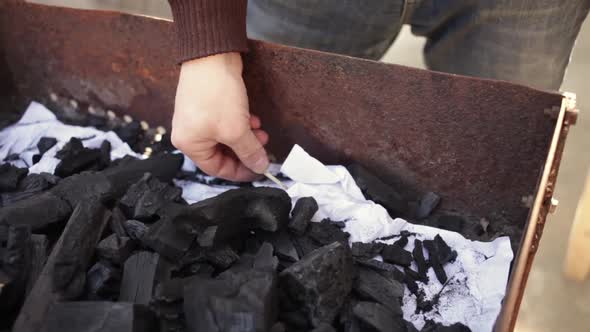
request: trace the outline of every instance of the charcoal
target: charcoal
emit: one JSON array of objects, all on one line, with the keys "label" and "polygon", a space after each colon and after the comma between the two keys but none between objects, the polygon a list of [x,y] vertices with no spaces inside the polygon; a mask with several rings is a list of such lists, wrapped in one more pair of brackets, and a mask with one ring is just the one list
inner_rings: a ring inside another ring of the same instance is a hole
[{"label": "charcoal", "polygon": [[2,164],[0,167],[0,192],[7,191],[11,191],[16,189],[20,181],[26,176],[28,172],[28,168],[19,168],[10,164]]},{"label": "charcoal", "polygon": [[154,300],[166,302],[170,303],[174,302],[183,301],[183,291],[185,283],[190,279],[176,278],[159,283],[156,287],[154,293]]},{"label": "charcoal", "polygon": [[276,323],[277,308],[276,257],[272,256],[273,247],[267,243],[262,246],[251,265],[250,269],[236,273],[231,269],[224,272],[216,279],[203,279],[195,277],[184,287],[184,310],[189,331],[267,331]]},{"label": "charcoal", "polygon": [[132,252],[136,247],[136,242],[132,240],[128,237],[120,237],[115,234],[111,234],[106,238],[100,241],[96,247],[96,255],[100,258],[108,261],[117,265],[121,265],[124,261],[125,262]]},{"label": "charcoal", "polygon": [[181,266],[172,272],[172,278],[183,278],[193,276],[199,276],[205,279],[211,277],[215,271],[215,268],[211,265],[207,263],[194,262],[196,263],[191,263],[185,264]]},{"label": "charcoal", "polygon": [[111,231],[120,237],[127,237],[127,234],[124,225],[126,218],[122,211],[121,211],[119,207],[115,207],[112,211],[112,215],[109,224]]},{"label": "charcoal", "polygon": [[[31,237],[31,229],[27,226],[10,226],[7,230],[6,238],[0,241],[0,311],[4,314],[13,312],[22,302],[26,290],[27,280],[31,271],[32,266],[33,244]],[[5,248],[1,243],[5,241]]]},{"label": "charcoal", "polygon": [[433,192],[428,192],[423,195],[420,201],[418,208],[416,211],[416,218],[423,219],[431,215],[431,214],[438,205],[440,201],[440,196]]},{"label": "charcoal", "polygon": [[330,220],[323,220],[319,223],[315,222],[310,224],[308,230],[307,235],[312,239],[319,245],[326,245],[335,242],[339,242],[348,245],[348,239],[350,235],[337,226],[333,224]]},{"label": "charcoal", "polygon": [[352,255],[356,259],[371,259],[380,254],[383,248],[384,248],[384,244],[376,242],[367,243],[357,242],[353,242],[351,248]]},{"label": "charcoal", "polygon": [[60,150],[56,156],[61,160],[55,169],[55,175],[62,177],[66,177],[89,169],[100,170],[100,149],[94,149],[85,148],[79,149],[73,149],[64,153],[64,149]]},{"label": "charcoal", "polygon": [[43,155],[38,154],[34,154],[36,155],[33,155],[31,159],[32,159],[32,164],[34,165],[36,164],[41,160],[42,156]]},{"label": "charcoal", "polygon": [[86,302],[59,302],[52,305],[48,313],[44,331],[51,332],[85,332],[102,331],[125,332],[148,332],[157,331],[157,321],[149,309],[144,306],[131,303],[95,302]]},{"label": "charcoal", "polygon": [[305,236],[297,237],[293,238],[293,243],[295,247],[299,257],[303,257],[315,250],[319,248],[322,245],[319,245],[307,235],[303,235]]},{"label": "charcoal", "polygon": [[405,331],[405,322],[401,316],[393,313],[384,306],[378,303],[368,302],[358,302],[353,308],[354,316],[361,322],[362,330],[383,332],[400,331]]},{"label": "charcoal", "polygon": [[359,302],[355,300],[351,299],[346,302],[341,311],[339,316],[338,321],[341,327],[341,331],[346,332],[361,332],[360,322],[355,316],[353,310],[354,306]]},{"label": "charcoal", "polygon": [[126,193],[120,201],[120,205],[125,209],[128,217],[142,221],[152,221],[158,217],[157,212],[165,205],[171,202],[177,201],[181,197],[182,191],[180,188],[169,185],[160,181],[147,172],[138,182],[129,187]]},{"label": "charcoal", "polygon": [[361,298],[380,303],[386,307],[392,312],[397,315],[402,315],[401,302],[404,292],[404,286],[399,282],[395,280],[385,278],[377,272],[370,269],[361,268],[357,279],[354,284],[353,288]]},{"label": "charcoal", "polygon": [[119,301],[130,302],[147,305],[152,297],[152,292],[154,288],[158,270],[158,266],[160,262],[160,257],[157,253],[153,253],[145,251],[141,251],[130,256],[124,264],[123,275],[120,291]]},{"label": "charcoal", "polygon": [[118,135],[120,139],[127,143],[132,147],[133,147],[138,143],[141,138],[143,134],[143,130],[139,121],[133,121],[114,129],[114,132]]},{"label": "charcoal", "polygon": [[459,233],[462,233],[465,224],[465,220],[462,217],[454,215],[443,215],[438,218],[436,225],[439,228]]},{"label": "charcoal", "polygon": [[149,227],[147,233],[143,236],[142,241],[144,243],[155,251],[167,258],[173,261],[177,261],[190,249],[191,245],[194,241],[196,234],[189,233],[180,231],[172,222],[173,217],[165,216],[165,217]]},{"label": "charcoal", "polygon": [[347,168],[358,186],[367,198],[381,205],[386,208],[390,215],[395,217],[400,216],[407,216],[413,214],[409,206],[407,199],[393,187],[387,184],[364,168],[359,165],[355,164],[348,167]]},{"label": "charcoal", "polygon": [[48,253],[49,243],[45,235],[36,234],[32,234],[31,238],[33,246],[32,248],[31,267],[31,271],[27,283],[26,292],[28,296],[35,283],[39,277],[47,260]]},{"label": "charcoal", "polygon": [[142,241],[142,240],[148,231],[148,226],[143,223],[143,222],[135,220],[127,220],[123,225],[130,239],[138,241]]},{"label": "charcoal", "polygon": [[436,323],[430,320],[428,320],[420,332],[471,332],[471,330],[466,326],[460,323],[456,323],[452,325],[448,326],[445,326],[439,323]]},{"label": "charcoal", "polygon": [[90,300],[116,300],[119,292],[121,276],[121,271],[110,264],[105,262],[99,261],[90,268],[86,276],[86,297]]},{"label": "charcoal", "polygon": [[[72,226],[65,229],[62,235],[63,239],[62,246],[57,250],[53,272],[53,284],[54,290],[66,291],[76,278],[84,280],[91,258],[103,228],[106,223],[105,209],[100,202],[92,201],[79,204],[74,210],[68,222]],[[76,294],[73,292],[66,292],[74,297],[82,294]]]},{"label": "charcoal", "polygon": [[59,159],[63,159],[69,155],[73,155],[78,153],[84,149],[83,143],[82,142],[79,138],[73,137],[62,147],[62,149],[58,151],[57,150],[55,157]]},{"label": "charcoal", "polygon": [[313,197],[304,197],[297,200],[292,212],[292,217],[290,221],[288,226],[291,231],[295,234],[299,236],[304,234],[312,218],[318,209],[318,205],[316,201]]},{"label": "charcoal", "polygon": [[406,328],[406,332],[419,332],[417,328],[413,325],[413,323],[407,321],[405,322]]},{"label": "charcoal", "polygon": [[320,323],[317,327],[310,331],[313,332],[336,332],[336,329],[332,326],[326,323]]},{"label": "charcoal", "polygon": [[287,312],[282,310],[279,314],[279,318],[286,323],[291,327],[292,326],[292,330],[297,330],[295,331],[301,330],[305,331],[309,330],[309,326],[307,318],[305,314],[299,311],[293,311]]},{"label": "charcoal", "polygon": [[416,272],[408,268],[404,268],[405,273],[404,282],[408,288],[411,293],[417,296],[419,296],[419,289],[418,285],[416,281],[419,276]]},{"label": "charcoal", "polygon": [[358,265],[372,269],[378,272],[387,278],[401,282],[405,279],[404,274],[396,267],[394,265],[383,262],[373,259],[368,260],[366,259],[360,259],[362,260],[357,259],[356,262]]},{"label": "charcoal", "polygon": [[57,177],[47,173],[43,173],[41,174],[30,174],[20,181],[15,191],[7,192],[0,194],[0,206],[6,206],[31,197],[50,188],[58,182]]},{"label": "charcoal", "polygon": [[402,266],[410,266],[412,261],[412,257],[411,253],[405,250],[401,247],[397,245],[386,245],[382,251],[381,255],[384,261],[394,264]]},{"label": "charcoal", "polygon": [[206,250],[204,255],[206,260],[212,265],[217,268],[222,269],[227,269],[235,262],[240,258],[229,246],[223,246],[218,248],[211,248]]},{"label": "charcoal", "polygon": [[8,155],[7,155],[4,160],[6,162],[12,161],[16,161],[21,159],[19,154],[17,153],[13,153]]},{"label": "charcoal", "polygon": [[434,239],[434,244],[439,260],[439,262],[443,265],[449,262],[453,262],[456,258],[457,256],[457,252],[451,249],[438,233]]},{"label": "charcoal", "polygon": [[341,229],[344,229],[346,226],[346,222],[342,221],[332,221],[332,224],[337,227]]},{"label": "charcoal", "polygon": [[433,300],[427,300],[421,291],[419,293],[417,297],[416,313],[420,313],[422,312],[426,313],[432,311],[434,307],[435,301]]},{"label": "charcoal", "polygon": [[186,324],[183,309],[183,297],[184,285],[191,279],[182,279],[178,278],[159,283],[156,287],[150,306],[151,309],[160,320],[160,331],[183,331]]},{"label": "charcoal", "polygon": [[305,314],[310,325],[316,328],[321,322],[329,323],[333,321],[351,290],[354,273],[354,268],[351,254],[348,245],[338,242],[334,242],[312,252],[280,273],[280,280],[281,290],[285,291],[289,297],[300,305],[301,311]]},{"label": "charcoal", "polygon": [[445,284],[447,280],[447,276],[442,264],[439,259],[439,255],[435,241],[431,240],[424,240],[423,243],[424,247],[428,250],[429,254],[429,264],[433,269],[437,278],[441,284]]},{"label": "charcoal", "polygon": [[284,190],[273,188],[259,187],[257,188],[242,188],[230,190],[217,196],[191,205],[184,211],[174,218],[174,224],[183,231],[192,234],[198,234],[197,239],[200,246],[207,247],[217,244],[222,244],[233,238],[244,238],[250,231],[255,229],[273,232],[278,230],[287,224],[291,205],[291,200]]},{"label": "charcoal", "polygon": [[420,273],[413,270],[409,267],[405,267],[404,270],[405,275],[416,281],[427,282],[427,280],[425,281]]},{"label": "charcoal", "polygon": [[284,323],[280,322],[277,322],[271,327],[270,332],[286,332],[287,330],[287,328]]},{"label": "charcoal", "polygon": [[295,262],[299,260],[299,255],[292,240],[289,235],[286,231],[277,232],[265,234],[262,234],[260,237],[271,244],[275,250],[274,253],[279,259],[284,260],[290,262]]},{"label": "charcoal", "polygon": [[44,153],[50,149],[57,143],[57,139],[53,137],[41,137],[37,144],[37,147],[39,151],[39,155],[43,155]]},{"label": "charcoal", "polygon": [[408,243],[409,239],[407,234],[401,234],[401,235],[400,239],[399,239],[392,244],[395,245],[396,245],[401,248],[405,248]]},{"label": "charcoal", "polygon": [[99,161],[100,167],[101,169],[105,168],[109,166],[111,162],[111,144],[108,140],[104,140],[101,144],[100,148],[99,149],[100,154]]},{"label": "charcoal", "polygon": [[422,243],[419,239],[415,239],[414,244],[414,248],[412,252],[413,257],[416,263],[418,269],[418,273],[420,277],[419,281],[420,280],[424,282],[428,282],[428,278],[427,274],[428,266],[426,260],[424,256]]}]

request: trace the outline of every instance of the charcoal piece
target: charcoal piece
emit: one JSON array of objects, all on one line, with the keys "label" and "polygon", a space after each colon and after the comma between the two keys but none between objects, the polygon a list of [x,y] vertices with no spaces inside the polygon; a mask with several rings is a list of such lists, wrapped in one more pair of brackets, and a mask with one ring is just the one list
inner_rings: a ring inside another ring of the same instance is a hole
[{"label": "charcoal piece", "polygon": [[69,155],[77,154],[78,153],[84,149],[83,143],[82,142],[79,138],[73,137],[62,147],[62,149],[58,151],[57,150],[55,157],[59,159],[62,159]]},{"label": "charcoal piece", "polygon": [[299,236],[304,234],[312,218],[318,209],[318,205],[316,201],[313,197],[304,197],[297,200],[292,212],[292,217],[290,221],[288,226],[291,231],[295,234]]},{"label": "charcoal piece", "polygon": [[434,239],[434,244],[438,256],[439,262],[443,265],[449,262],[453,262],[456,258],[457,256],[457,252],[451,249],[438,233]]},{"label": "charcoal piece", "polygon": [[414,248],[412,252],[413,257],[418,269],[418,273],[420,277],[419,281],[428,282],[427,269],[428,271],[428,265],[424,256],[422,243],[419,239],[415,239],[414,244]]},{"label": "charcoal piece", "polygon": [[115,234],[111,234],[106,238],[100,241],[96,247],[96,253],[99,258],[110,261],[112,263],[119,265],[126,261],[136,247],[136,242],[132,240],[128,237],[120,237]]},{"label": "charcoal piece", "polygon": [[416,218],[421,219],[428,217],[434,210],[438,205],[440,201],[440,196],[433,192],[428,192],[423,195],[421,199],[418,207],[416,211]]},{"label": "charcoal piece", "polygon": [[21,159],[18,153],[14,153],[6,156],[4,160],[5,162],[12,161],[20,160]]},{"label": "charcoal piece", "polygon": [[439,255],[435,241],[431,240],[424,240],[423,243],[424,247],[428,250],[429,254],[429,264],[433,269],[437,278],[441,284],[445,284],[447,280],[447,276],[442,264],[439,259]]},{"label": "charcoal piece", "polygon": [[165,217],[149,227],[148,232],[142,237],[142,242],[163,256],[173,261],[178,261],[190,248],[197,235],[180,231],[173,223],[170,217]]},{"label": "charcoal piece", "polygon": [[402,266],[410,266],[412,261],[412,254],[401,247],[397,245],[386,245],[382,251],[381,255],[384,261],[394,264]]},{"label": "charcoal piece", "polygon": [[84,148],[80,140],[76,138],[71,138],[69,142],[59,151],[56,153],[56,157],[62,161],[57,165],[54,173],[61,177],[66,177],[80,172],[85,170],[92,169],[98,170],[102,169],[100,163],[100,149],[94,149]]},{"label": "charcoal piece", "polygon": [[378,272],[382,275],[388,278],[395,280],[402,283],[405,277],[403,273],[399,269],[393,265],[373,259],[368,260],[364,259],[357,259],[356,262],[358,265],[372,269]]},{"label": "charcoal piece", "polygon": [[332,221],[332,224],[337,227],[343,229],[346,227],[346,222],[342,221]]},{"label": "charcoal piece", "polygon": [[[405,272],[404,282],[405,284],[408,288],[411,293],[417,296],[419,296],[419,288],[414,274]],[[406,270],[408,270],[407,267]]]},{"label": "charcoal piece", "polygon": [[319,245],[307,235],[303,235],[305,236],[297,237],[293,238],[293,243],[300,258],[305,256],[315,250],[319,248],[321,245]]},{"label": "charcoal piece", "polygon": [[26,290],[27,280],[30,274],[32,266],[33,244],[31,237],[31,229],[27,226],[20,225],[8,227],[6,237],[0,241],[0,312],[7,314],[17,310],[22,302]]},{"label": "charcoal piece", "polygon": [[405,267],[404,270],[404,274],[408,277],[415,281],[427,282],[428,280],[429,279],[424,279],[422,275],[418,272],[415,271],[408,267]]},{"label": "charcoal piece", "polygon": [[184,310],[189,331],[267,331],[276,323],[277,311],[276,257],[272,256],[273,247],[268,244],[264,244],[252,262],[249,269],[236,273],[231,269],[224,272],[216,279],[202,279],[194,276],[184,289]]},{"label": "charcoal piece", "polygon": [[410,209],[407,199],[395,188],[387,184],[364,168],[359,165],[355,164],[347,167],[354,180],[365,196],[369,199],[381,205],[386,208],[390,215],[394,217],[411,215],[414,213]]},{"label": "charcoal piece", "polygon": [[204,255],[206,260],[212,265],[217,268],[222,269],[227,269],[235,262],[240,258],[229,246],[222,246],[222,247],[206,249]]},{"label": "charcoal piece", "polygon": [[362,299],[373,301],[380,303],[389,309],[393,313],[397,315],[402,315],[401,302],[404,292],[404,287],[399,281],[388,279],[371,269],[361,268],[359,271],[358,277],[354,284],[353,288]]},{"label": "charcoal piece", "polygon": [[45,192],[19,201],[0,209],[0,224],[15,225],[29,225],[35,231],[43,228],[48,225],[58,223],[64,221],[71,214],[72,210],[70,204],[51,192]]},{"label": "charcoal piece", "polygon": [[326,219],[318,223],[314,222],[309,225],[307,235],[312,239],[319,245],[326,245],[335,242],[339,242],[348,245],[348,239],[350,235],[337,226],[332,223],[331,221]]},{"label": "charcoal piece", "polygon": [[287,328],[284,323],[280,322],[277,322],[271,327],[270,332],[287,332]]},{"label": "charcoal piece", "polygon": [[312,330],[310,331],[313,332],[336,332],[336,329],[332,326],[330,324],[324,323],[322,323]]},{"label": "charcoal piece", "polygon": [[380,254],[385,245],[383,243],[373,242],[370,243],[354,242],[351,247],[352,256],[356,259],[371,259]]},{"label": "charcoal piece", "polygon": [[43,155],[44,153],[50,149],[57,143],[57,139],[53,137],[41,137],[37,144],[37,147],[39,151],[39,155]]},{"label": "charcoal piece", "polygon": [[176,278],[159,283],[156,287],[154,293],[154,299],[158,301],[168,302],[169,303],[181,301],[183,300],[183,292],[185,283],[191,279],[180,278]]},{"label": "charcoal piece", "polygon": [[36,164],[41,160],[42,156],[38,154],[36,154],[32,156],[32,164],[34,165]]},{"label": "charcoal piece", "polygon": [[121,271],[108,263],[99,261],[90,268],[86,276],[86,297],[90,300],[116,300],[119,292],[121,276]]},{"label": "charcoal piece", "polygon": [[130,256],[124,264],[123,274],[120,291],[119,301],[130,302],[147,305],[151,298],[155,283],[160,258],[159,254],[145,251],[141,251]]},{"label": "charcoal piece", "polygon": [[413,324],[413,323],[407,321],[405,322],[406,328],[406,332],[420,332]]},{"label": "charcoal piece", "polygon": [[306,331],[310,329],[307,317],[303,312],[297,311],[292,311],[288,312],[282,311],[279,314],[279,319],[280,319],[289,325],[289,327],[293,327],[291,329],[296,331],[301,330]]},{"label": "charcoal piece", "polygon": [[26,294],[28,295],[39,277],[44,267],[48,257],[48,253],[49,243],[45,235],[37,234],[31,234],[31,240],[33,245],[31,255],[31,270],[28,278],[26,290]]},{"label": "charcoal piece", "polygon": [[112,215],[109,224],[111,231],[120,237],[127,237],[127,234],[124,225],[125,221],[127,220],[125,216],[118,206],[112,209]]},{"label": "charcoal piece", "polygon": [[99,149],[100,154],[99,161],[100,167],[101,169],[105,168],[109,166],[111,162],[111,144],[108,140],[104,140],[101,144],[100,148]]},{"label": "charcoal piece", "polygon": [[454,215],[443,215],[438,218],[436,225],[439,228],[459,233],[462,233],[465,223],[465,221],[462,217]]},{"label": "charcoal piece", "polygon": [[158,210],[168,203],[176,201],[181,197],[182,191],[180,188],[169,185],[160,181],[147,172],[138,182],[129,187],[126,193],[120,201],[120,205],[124,208],[129,218],[145,221],[150,221],[156,219]]},{"label": "charcoal piece", "polygon": [[400,239],[399,239],[392,244],[395,245],[396,245],[401,248],[405,248],[408,243],[409,239],[408,238],[408,234],[401,234],[401,235]]},{"label": "charcoal piece", "polygon": [[436,323],[430,320],[428,320],[420,332],[471,332],[471,330],[466,326],[460,323],[456,323],[449,326],[445,326],[439,323]]},{"label": "charcoal piece", "polygon": [[312,252],[280,273],[280,280],[281,290],[285,291],[292,300],[300,305],[301,311],[305,314],[310,325],[316,327],[323,322],[331,323],[334,319],[352,288],[352,283],[354,275],[354,266],[349,246],[336,241]]},{"label": "charcoal piece", "polygon": [[195,262],[197,263],[193,263],[183,264],[172,271],[172,278],[184,278],[192,276],[198,276],[206,279],[211,277],[215,271],[215,269],[211,264],[205,263]]},{"label": "charcoal piece", "polygon": [[144,306],[131,303],[95,302],[83,302],[59,302],[52,305],[48,312],[44,331],[51,332],[87,332],[102,331],[125,332],[150,332],[157,331],[157,321],[149,309]]},{"label": "charcoal piece", "polygon": [[114,132],[118,135],[120,139],[127,143],[133,148],[140,140],[143,135],[143,130],[139,121],[132,121],[114,129]]},{"label": "charcoal piece", "polygon": [[227,191],[215,197],[198,202],[189,206],[174,219],[174,223],[181,231],[193,234],[198,234],[197,239],[199,245],[205,247],[226,243],[230,239],[244,237],[252,230],[257,229],[271,232],[275,232],[287,224],[291,207],[291,200],[285,191],[275,188],[260,187],[256,188],[240,188]]},{"label": "charcoal piece", "polygon": [[26,176],[28,172],[28,168],[19,168],[7,163],[0,166],[0,192],[5,191],[11,191],[16,189],[20,181]]},{"label": "charcoal piece", "polygon": [[144,238],[145,234],[148,232],[148,226],[143,223],[143,222],[135,220],[126,220],[123,225],[127,234],[132,240],[140,241]]},{"label": "charcoal piece", "polygon": [[358,302],[353,308],[354,316],[361,322],[362,330],[383,332],[400,331],[405,331],[405,322],[401,315],[395,314],[384,306],[378,303],[368,302]]},{"label": "charcoal piece", "polygon": [[435,304],[435,301],[426,299],[423,293],[421,292],[420,291],[417,297],[416,313],[422,313],[420,312],[426,313],[432,311]]},{"label": "charcoal piece", "polygon": [[[74,210],[67,223],[73,225],[65,229],[62,235],[63,239],[62,246],[57,249],[52,277],[53,277],[53,286],[55,291],[66,291],[76,278],[83,279],[87,272],[91,257],[95,247],[99,239],[108,216],[103,206],[100,202],[92,201],[79,204]],[[74,297],[76,297],[76,293],[66,292]]]},{"label": "charcoal piece", "polygon": [[6,206],[31,197],[50,188],[57,183],[57,177],[47,173],[40,174],[30,174],[20,181],[15,191],[0,193],[0,206]]},{"label": "charcoal piece", "polygon": [[358,320],[354,315],[353,310],[354,306],[359,302],[353,299],[351,299],[346,302],[341,311],[339,315],[338,322],[340,325],[340,330],[344,332],[361,332],[360,322]]},{"label": "charcoal piece", "polygon": [[271,244],[274,249],[274,253],[279,259],[284,260],[290,262],[295,262],[299,260],[299,255],[293,241],[289,235],[286,231],[281,231],[279,232],[261,234],[260,237]]}]

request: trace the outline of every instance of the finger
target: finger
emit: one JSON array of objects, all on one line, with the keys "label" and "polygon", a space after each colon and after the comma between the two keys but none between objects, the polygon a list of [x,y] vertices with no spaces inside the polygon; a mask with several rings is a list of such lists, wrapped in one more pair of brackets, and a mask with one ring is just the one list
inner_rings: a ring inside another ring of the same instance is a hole
[{"label": "finger", "polygon": [[222,142],[228,146],[234,151],[236,155],[245,166],[254,172],[260,174],[264,173],[267,169],[269,165],[268,157],[264,148],[252,130],[245,130],[242,134],[232,138],[232,141]]},{"label": "finger", "polygon": [[249,122],[250,120],[250,125],[251,129],[259,129],[261,126],[261,122],[259,117],[255,115],[251,114],[250,117]]},{"label": "finger", "polygon": [[207,158],[197,158],[193,159],[196,165],[204,172],[210,175],[229,180],[242,182],[243,181],[251,181],[257,178],[257,174],[253,172],[240,162],[234,155],[225,153],[221,146],[216,146]]},{"label": "finger", "polygon": [[254,134],[260,143],[261,144],[264,146],[268,143],[269,139],[269,135],[264,131],[259,129],[255,130],[253,130]]}]

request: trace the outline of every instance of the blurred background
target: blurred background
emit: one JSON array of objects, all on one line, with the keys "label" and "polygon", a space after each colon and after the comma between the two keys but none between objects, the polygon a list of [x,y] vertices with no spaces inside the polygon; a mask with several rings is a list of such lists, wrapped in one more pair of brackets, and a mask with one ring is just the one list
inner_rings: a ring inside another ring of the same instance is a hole
[{"label": "blurred background", "polygon": [[[576,93],[581,116],[569,134],[564,157],[561,165],[555,197],[559,199],[557,212],[549,217],[529,279],[517,324],[516,332],[590,331],[590,279],[583,282],[570,281],[564,278],[562,272],[570,230],[587,171],[590,165],[590,117],[585,114],[584,110],[590,110],[590,85],[587,78],[590,73],[590,22],[586,21],[581,30],[561,90]],[[113,10],[172,19],[167,0],[28,0],[32,2],[89,9]],[[394,43],[381,61],[421,68],[425,68],[422,58],[422,49],[426,40],[412,35],[407,25],[402,30]]]}]

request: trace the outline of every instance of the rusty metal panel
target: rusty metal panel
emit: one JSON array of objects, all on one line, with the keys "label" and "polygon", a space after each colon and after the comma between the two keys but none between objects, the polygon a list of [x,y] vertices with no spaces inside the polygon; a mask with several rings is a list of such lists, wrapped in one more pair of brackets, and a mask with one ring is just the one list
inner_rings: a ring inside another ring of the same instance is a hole
[{"label": "rusty metal panel", "polygon": [[[326,163],[359,162],[383,178],[393,183],[409,184],[418,190],[434,190],[443,197],[442,208],[512,227],[514,237],[523,234],[528,225],[539,237],[546,217],[546,205],[535,204],[535,211],[522,203],[522,197],[536,196],[554,183],[566,133],[558,120],[543,111],[562,105],[563,95],[541,91],[510,83],[451,75],[254,41],[250,41],[250,53],[245,55],[245,76],[252,112],[261,116],[271,138],[269,150],[279,158],[283,158],[295,142]],[[93,105],[169,127],[172,114],[178,68],[174,63],[174,42],[172,25],[168,21],[111,12],[86,11],[29,4],[14,0],[0,2],[0,79],[4,103],[20,107],[32,99],[51,105],[50,93],[74,99],[85,105]],[[519,252],[529,267],[535,252],[527,247]],[[521,297],[524,283],[512,284],[508,285]],[[548,180],[541,176],[548,166],[555,172]],[[507,310],[514,312],[519,308],[516,300]],[[561,140],[550,144],[556,131]],[[541,218],[536,222],[528,222],[532,211],[535,218]],[[21,97],[16,101],[5,99],[15,94]]]}]

